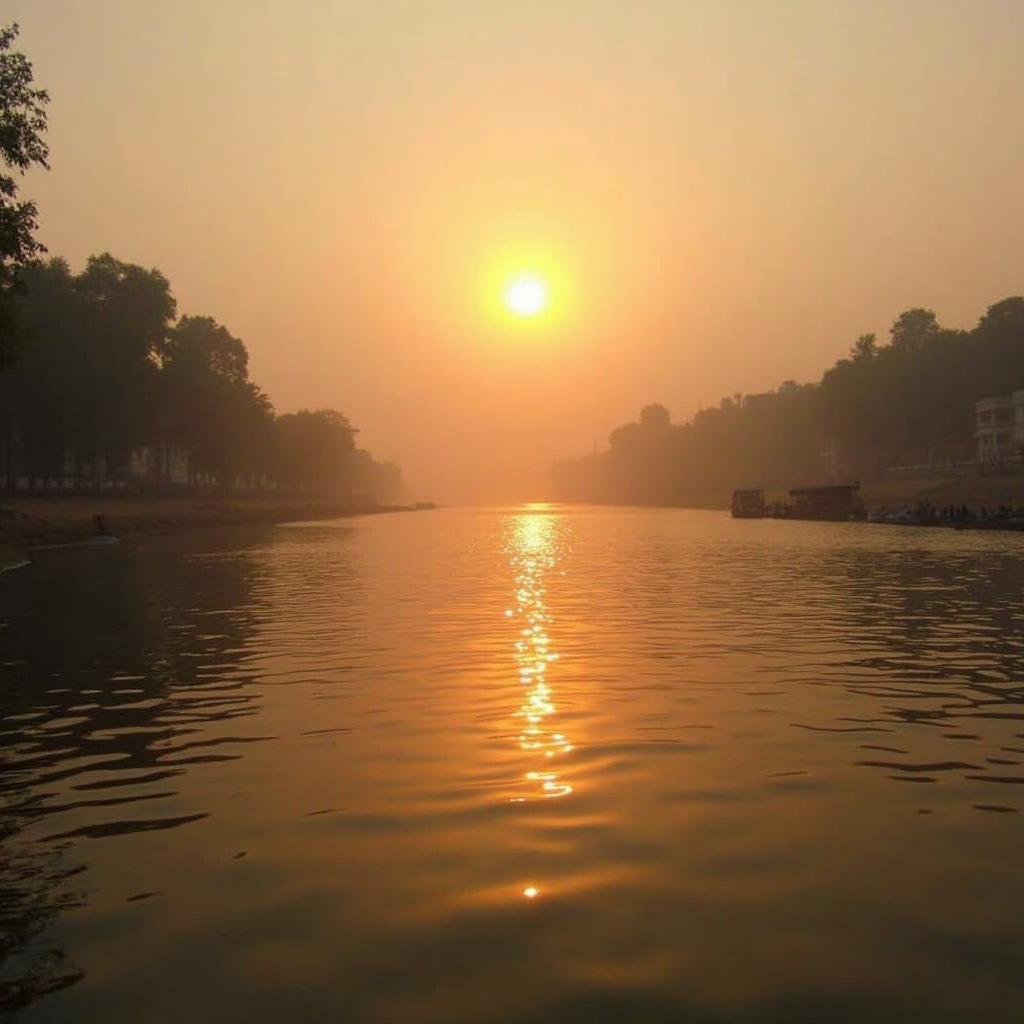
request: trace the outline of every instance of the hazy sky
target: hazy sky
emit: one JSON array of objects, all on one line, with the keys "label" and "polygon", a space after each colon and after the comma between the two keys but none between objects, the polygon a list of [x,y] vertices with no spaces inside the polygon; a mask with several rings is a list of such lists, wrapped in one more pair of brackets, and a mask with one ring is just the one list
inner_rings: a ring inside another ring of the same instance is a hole
[{"label": "hazy sky", "polygon": [[[398,460],[418,493],[444,499],[528,497],[553,458],[587,450],[650,401],[662,401],[679,420],[726,394],[766,390],[788,378],[814,379],[865,330],[883,333],[902,308],[927,304],[950,326],[971,326],[990,302],[1024,291],[1024,2],[705,2],[637,0],[430,0],[298,3],[213,0],[15,0],[2,17],[22,23],[21,45],[51,96],[52,171],[27,185],[41,205],[43,241],[77,268],[96,251],[161,269],[171,280],[182,313],[212,314],[248,343],[252,372],[281,411],[330,405],[346,411],[375,455]],[[493,314],[489,291],[504,270],[535,266],[548,275],[559,314],[527,325]]]}]

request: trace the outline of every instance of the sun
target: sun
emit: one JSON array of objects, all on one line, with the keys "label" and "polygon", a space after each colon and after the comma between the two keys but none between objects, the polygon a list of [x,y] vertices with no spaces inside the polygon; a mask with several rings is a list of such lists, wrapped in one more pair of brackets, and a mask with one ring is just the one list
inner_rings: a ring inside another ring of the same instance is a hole
[{"label": "sun", "polygon": [[517,316],[526,318],[535,316],[543,312],[548,305],[549,297],[547,284],[541,277],[531,273],[522,273],[509,280],[504,290],[504,302],[507,309]]}]

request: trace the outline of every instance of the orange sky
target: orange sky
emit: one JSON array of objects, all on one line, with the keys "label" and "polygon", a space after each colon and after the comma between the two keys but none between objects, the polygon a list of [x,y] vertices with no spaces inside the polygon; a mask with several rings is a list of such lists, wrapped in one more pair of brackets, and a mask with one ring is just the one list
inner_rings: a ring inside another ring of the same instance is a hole
[{"label": "orange sky", "polygon": [[[884,332],[900,309],[928,304],[947,325],[971,326],[989,302],[1024,290],[1024,76],[1020,72],[1024,4],[1017,2],[710,2],[601,0],[342,2],[13,0],[3,17],[22,23],[21,44],[51,96],[52,172],[27,184],[41,205],[43,241],[78,268],[89,253],[104,251],[166,272],[184,313],[213,314],[249,345],[252,371],[280,410],[331,405],[346,411],[375,455],[400,461],[418,496],[447,500],[528,498],[553,458],[587,450],[649,401],[662,401],[681,419],[725,394],[766,390],[787,378],[814,379],[864,330]],[[484,293],[501,269],[519,263],[546,268],[559,314],[529,324],[495,316]]]}]

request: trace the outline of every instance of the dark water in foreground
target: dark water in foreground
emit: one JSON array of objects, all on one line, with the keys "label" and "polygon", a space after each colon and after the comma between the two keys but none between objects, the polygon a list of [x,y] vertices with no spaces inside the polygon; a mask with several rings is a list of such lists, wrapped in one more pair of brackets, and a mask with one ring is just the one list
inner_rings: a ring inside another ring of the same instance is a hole
[{"label": "dark water in foreground", "polygon": [[344,1021],[364,1023],[1021,1021],[1024,1004],[1024,539],[862,525],[732,521],[716,512],[555,509],[444,511],[234,533],[203,533],[42,555],[30,569],[0,577],[0,821],[0,993],[19,1022]]}]

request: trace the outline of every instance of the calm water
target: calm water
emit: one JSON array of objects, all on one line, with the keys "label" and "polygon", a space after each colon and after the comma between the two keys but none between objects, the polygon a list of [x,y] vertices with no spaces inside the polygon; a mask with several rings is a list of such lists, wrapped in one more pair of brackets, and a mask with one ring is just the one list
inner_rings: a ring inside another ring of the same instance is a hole
[{"label": "calm water", "polygon": [[403,514],[245,532],[203,533],[41,554],[29,569],[0,577],[2,742],[0,872],[0,999],[24,1022],[324,1021],[477,1024],[494,1022],[1021,1021],[1024,1003],[1024,539],[866,525],[733,521],[719,513],[550,508]]}]

